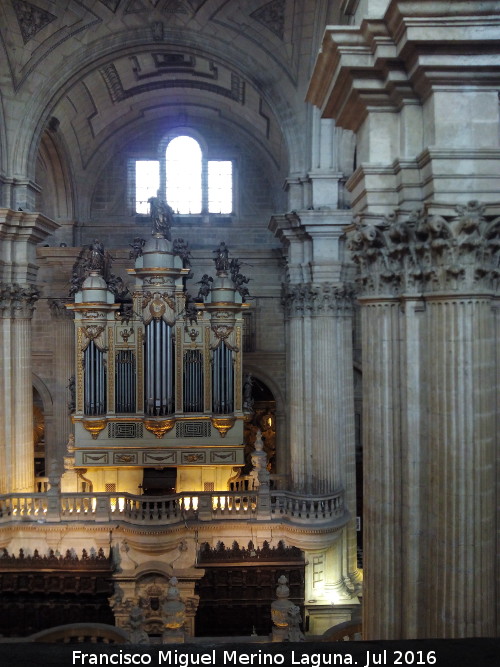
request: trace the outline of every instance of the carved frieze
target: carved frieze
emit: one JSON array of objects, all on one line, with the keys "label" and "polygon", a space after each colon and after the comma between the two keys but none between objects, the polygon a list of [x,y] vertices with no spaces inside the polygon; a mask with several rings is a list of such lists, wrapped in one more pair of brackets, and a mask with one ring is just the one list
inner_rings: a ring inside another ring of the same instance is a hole
[{"label": "carved frieze", "polygon": [[14,0],[13,6],[22,36],[24,44],[28,42],[41,30],[50,23],[56,19],[56,16],[40,7],[22,0]]},{"label": "carved frieze", "polygon": [[218,542],[216,546],[212,547],[206,542],[201,545],[198,558],[199,562],[204,564],[248,561],[253,563],[266,561],[271,562],[278,562],[282,561],[291,562],[304,562],[304,553],[298,548],[294,546],[286,546],[283,541],[279,541],[278,545],[271,547],[267,541],[263,542],[262,547],[255,546],[253,542],[249,542],[247,548],[240,546],[237,541],[233,541],[232,546],[228,547],[222,542]]},{"label": "carved frieze", "polygon": [[353,292],[350,288],[342,287],[325,282],[316,284],[311,283],[289,284],[283,284],[281,301],[287,317],[320,316],[331,316],[352,315]]},{"label": "carved frieze", "polygon": [[349,236],[347,246],[358,269],[358,284],[361,295],[377,295],[420,294],[424,292],[459,292],[465,290],[493,290],[497,289],[500,272],[498,265],[498,251],[500,247],[500,217],[486,216],[484,204],[471,200],[466,206],[457,206],[455,215],[429,215],[425,209],[416,210],[406,216],[393,214],[376,224],[356,220]]},{"label": "carved frieze", "polygon": [[37,549],[34,550],[33,554],[25,553],[23,549],[19,549],[19,555],[10,554],[6,548],[2,548],[0,555],[0,570],[29,570],[33,571],[50,570],[98,570],[111,571],[112,567],[112,562],[110,557],[106,557],[101,547],[97,553],[92,548],[89,552],[83,548],[81,557],[78,556],[74,550],[66,550],[65,555],[56,555],[52,548],[47,555],[41,555]]}]

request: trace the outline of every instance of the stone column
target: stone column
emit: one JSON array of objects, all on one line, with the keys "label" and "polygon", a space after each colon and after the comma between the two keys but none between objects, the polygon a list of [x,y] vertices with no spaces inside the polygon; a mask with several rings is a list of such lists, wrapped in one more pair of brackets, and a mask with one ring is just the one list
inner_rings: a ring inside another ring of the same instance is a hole
[{"label": "stone column", "polygon": [[55,426],[56,440],[53,447],[49,452],[50,458],[56,462],[57,468],[61,474],[63,467],[63,458],[66,453],[66,446],[70,432],[72,432],[72,426],[69,414],[72,401],[74,397],[69,387],[71,378],[74,377],[74,355],[75,351],[74,336],[74,314],[65,308],[68,299],[49,299],[49,303],[54,329],[54,356],[55,372],[54,405]]},{"label": "stone column", "polygon": [[[427,469],[429,494],[426,499],[428,506],[429,538],[424,559],[433,574],[427,578],[426,596],[427,608],[425,635],[445,637],[490,636],[495,634],[494,620],[495,598],[495,526],[497,504],[495,488],[496,413],[495,376],[495,327],[491,296],[464,294],[462,298],[444,298],[437,296],[429,302],[427,344],[431,358],[428,372],[430,395],[427,403],[428,453]],[[436,570],[436,563],[442,563],[441,573]]]},{"label": "stone column", "polygon": [[289,336],[288,356],[290,379],[289,394],[290,416],[290,435],[292,488],[308,493],[327,494],[344,486],[347,470],[354,487],[354,470],[349,445],[354,439],[353,411],[348,406],[353,405],[352,320],[352,303],[349,295],[344,288],[327,283],[287,285],[284,295]]},{"label": "stone column", "polygon": [[16,284],[2,284],[4,369],[3,367],[4,397],[3,405],[5,421],[4,425],[5,439],[3,457],[5,461],[6,478],[3,480],[5,492],[32,492],[34,488],[33,400],[32,391],[31,348],[31,319],[39,291],[30,286],[23,286]]},{"label": "stone column", "polygon": [[[400,478],[399,434],[400,430],[399,409],[401,386],[399,380],[399,304],[392,299],[376,303],[363,303],[362,313],[363,385],[363,469],[370,472],[364,478],[363,503],[364,512],[363,521],[364,528],[363,545],[364,580],[363,612],[369,624],[375,626],[375,636],[385,638],[383,628],[390,627],[390,636],[398,636],[401,612],[398,602],[399,579],[401,575],[401,500],[394,492],[394,488]],[[379,579],[392,582],[384,587],[377,585]]]},{"label": "stone column", "polygon": [[357,223],[350,236],[350,249],[359,269],[358,279],[362,309],[364,466],[366,471],[364,490],[364,543],[365,585],[363,635],[365,639],[388,639],[418,637],[494,636],[495,632],[495,525],[497,506],[495,497],[497,368],[495,349],[496,322],[493,306],[498,291],[498,243],[500,220],[475,201],[463,207],[435,206],[400,218],[395,215],[376,224]]},{"label": "stone column", "polygon": [[339,211],[306,211],[273,218],[271,227],[285,242],[288,252],[288,281],[283,288],[283,301],[287,334],[287,401],[289,426],[288,437],[291,490],[316,495],[329,494],[340,489],[344,489],[344,501],[351,518],[343,529],[341,545],[336,547],[324,593],[327,598],[346,601],[358,593],[360,576],[357,569],[355,518],[356,511],[355,454],[352,338],[352,295],[342,282],[342,264],[340,238],[349,215]]},{"label": "stone column", "polygon": [[34,492],[33,410],[31,356],[31,320],[35,303],[39,293],[34,286],[38,269],[36,262],[36,245],[58,228],[58,224],[38,213],[0,208],[0,297],[1,325],[0,343],[2,355],[0,406],[0,493],[19,492]]}]

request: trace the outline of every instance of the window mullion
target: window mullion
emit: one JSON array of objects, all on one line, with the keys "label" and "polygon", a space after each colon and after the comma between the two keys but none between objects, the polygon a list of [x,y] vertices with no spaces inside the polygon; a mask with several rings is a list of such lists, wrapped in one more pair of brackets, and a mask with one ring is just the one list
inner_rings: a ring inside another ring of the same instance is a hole
[{"label": "window mullion", "polygon": [[207,214],[208,212],[208,160],[203,155],[202,162],[202,172],[201,176],[202,180],[202,214]]}]

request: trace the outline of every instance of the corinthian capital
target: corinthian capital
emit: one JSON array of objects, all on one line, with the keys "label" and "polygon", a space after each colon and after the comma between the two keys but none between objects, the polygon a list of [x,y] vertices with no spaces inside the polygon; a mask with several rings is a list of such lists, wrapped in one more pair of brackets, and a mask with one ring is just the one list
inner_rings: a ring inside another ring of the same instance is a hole
[{"label": "corinthian capital", "polygon": [[425,209],[415,210],[403,219],[394,214],[375,224],[367,224],[357,220],[349,236],[347,245],[358,268],[358,283],[360,292],[366,295],[411,293],[418,294],[433,292],[493,291],[497,289],[500,272],[498,265],[498,252],[500,248],[500,217],[488,216],[484,205],[475,200],[464,206],[456,206],[454,215],[444,215],[428,214]]},{"label": "corinthian capital", "polygon": [[40,293],[38,289],[32,285],[22,285],[14,283],[0,283],[0,308],[4,318],[11,318],[28,319],[32,317],[36,302]]},{"label": "corinthian capital", "polygon": [[282,290],[282,297],[281,301],[287,317],[318,316],[343,316],[350,315],[352,311],[353,295],[353,290],[329,283],[302,283],[300,284],[284,284]]}]

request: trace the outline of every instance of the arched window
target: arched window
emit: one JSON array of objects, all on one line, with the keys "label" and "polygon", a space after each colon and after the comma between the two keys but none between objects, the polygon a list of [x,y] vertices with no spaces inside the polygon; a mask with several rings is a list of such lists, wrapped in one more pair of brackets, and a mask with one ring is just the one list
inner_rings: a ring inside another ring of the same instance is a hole
[{"label": "arched window", "polygon": [[220,160],[208,159],[199,142],[191,136],[180,134],[169,138],[167,145],[163,142],[164,152],[160,160],[135,160],[135,212],[141,214],[148,214],[149,208],[148,199],[158,193],[173,209],[177,215],[198,215],[204,213],[228,215],[233,212],[233,160]]},{"label": "arched window", "polygon": [[166,193],[167,202],[178,214],[199,214],[202,210],[202,153],[199,143],[190,136],[178,136],[170,141],[167,145],[165,159]]}]

